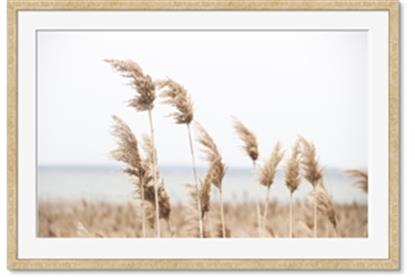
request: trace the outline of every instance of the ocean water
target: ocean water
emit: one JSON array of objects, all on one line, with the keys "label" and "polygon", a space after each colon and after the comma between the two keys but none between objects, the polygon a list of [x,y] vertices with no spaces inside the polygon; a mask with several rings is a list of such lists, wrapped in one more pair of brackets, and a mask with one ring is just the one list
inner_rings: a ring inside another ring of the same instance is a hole
[{"label": "ocean water", "polygon": [[[116,203],[124,203],[134,200],[133,186],[129,177],[123,174],[121,167],[97,166],[39,166],[38,171],[37,189],[38,199],[54,201],[67,200],[75,200],[106,201]],[[257,184],[250,168],[233,168],[227,170],[223,183],[223,192],[224,200],[236,202],[253,201],[257,197],[265,198],[266,188]],[[324,176],[327,189],[335,201],[340,204],[366,203],[368,197],[354,186],[352,178],[335,169],[327,169]],[[172,203],[184,202],[188,201],[188,191],[185,186],[193,181],[191,167],[165,167],[160,168],[161,175],[164,181],[165,186]],[[285,203],[289,201],[289,192],[283,182],[283,171],[278,171],[270,193],[270,198]],[[294,195],[294,201],[303,200],[310,197],[311,185],[304,180]],[[212,188],[212,200],[217,199],[218,195],[216,188]],[[203,176],[205,169],[198,167],[198,175]]]}]

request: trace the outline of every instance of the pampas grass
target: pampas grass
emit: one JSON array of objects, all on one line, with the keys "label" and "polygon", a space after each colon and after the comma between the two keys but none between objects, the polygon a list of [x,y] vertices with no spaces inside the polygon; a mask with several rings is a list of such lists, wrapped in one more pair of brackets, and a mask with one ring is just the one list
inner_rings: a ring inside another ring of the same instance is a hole
[{"label": "pampas grass", "polygon": [[244,144],[243,147],[248,156],[250,157],[254,164],[257,160],[259,156],[258,146],[256,136],[241,122],[236,118],[233,118],[234,122],[234,127],[237,133]]},{"label": "pampas grass", "polygon": [[[140,66],[136,62],[129,60],[106,59],[105,61],[111,65],[116,71],[120,72],[122,76],[130,80],[130,84],[137,94],[131,99],[129,101],[129,106],[135,108],[138,112],[147,111],[150,129],[150,132],[153,145],[155,144],[154,131],[152,112],[156,96],[155,91],[155,84],[150,76],[144,73]],[[156,211],[156,236],[160,238],[160,222],[158,216],[159,212],[157,188],[158,185],[156,181],[154,184],[155,188],[154,192]],[[155,155],[152,158],[154,164],[158,164]],[[153,172],[153,176],[156,176],[155,172]]]},{"label": "pampas grass", "polygon": [[[117,139],[118,148],[112,151],[112,155],[114,159],[125,164],[124,173],[132,177],[134,181],[136,195],[140,202],[141,225],[142,229],[142,236],[146,237],[146,223],[148,219],[146,209],[145,201],[150,202],[155,210],[152,219],[153,223],[159,218],[165,219],[169,225],[170,205],[169,198],[164,188],[164,184],[159,178],[158,167],[152,162],[155,155],[155,149],[150,138],[144,135],[142,139],[143,143],[142,145],[146,158],[141,157],[137,139],[127,124],[117,117],[113,116],[114,123],[112,133]],[[161,208],[156,210],[156,206]]]},{"label": "pampas grass", "polygon": [[[144,172],[144,176],[143,178],[145,186],[143,187],[145,188],[144,199],[148,201],[154,205],[155,215],[156,213],[155,219],[164,219],[169,225],[169,219],[171,210],[169,197],[165,189],[163,180],[161,180],[159,170],[158,164],[154,163],[154,160],[157,160],[157,155],[155,147],[151,138],[147,134],[142,136],[143,145],[142,147],[146,157],[142,161],[142,165]],[[156,209],[156,200],[158,209]]]},{"label": "pampas grass", "polygon": [[301,183],[300,168],[301,159],[300,158],[300,142],[298,139],[292,150],[292,152],[285,169],[285,183],[290,192],[289,209],[289,237],[292,238],[293,236],[293,195]]},{"label": "pampas grass", "polygon": [[[111,152],[113,159],[123,163],[123,172],[130,177],[134,185],[134,198],[139,199],[139,208],[135,208],[135,215],[131,216],[131,207],[127,205],[129,227],[120,232],[122,223],[116,215],[114,224],[104,228],[103,234],[146,237],[153,235],[160,237],[169,232],[170,236],[184,237],[188,235],[201,238],[212,237],[231,237],[231,231],[227,226],[232,227],[232,236],[251,236],[256,233],[260,237],[266,236],[279,237],[288,235],[289,238],[300,236],[305,237],[318,236],[318,225],[327,223],[327,236],[334,232],[335,236],[343,236],[347,232],[344,227],[349,216],[345,207],[337,206],[345,217],[338,223],[336,206],[324,185],[324,171],[318,160],[314,144],[300,136],[293,146],[284,169],[284,183],[290,193],[289,206],[281,205],[270,198],[270,192],[284,154],[279,143],[275,144],[269,157],[256,168],[259,155],[257,139],[253,132],[237,119],[233,119],[233,126],[242,144],[243,151],[251,161],[256,183],[267,188],[263,206],[255,196],[255,209],[253,203],[224,203],[223,182],[226,170],[221,154],[215,142],[207,130],[194,120],[194,106],[191,98],[184,86],[170,79],[155,81],[136,63],[130,60],[122,60],[106,59],[108,63],[125,78],[129,80],[129,84],[136,92],[127,104],[139,112],[147,112],[149,127],[149,134],[137,139],[127,124],[117,117],[113,116],[112,134],[116,138],[117,148]],[[162,103],[173,107],[173,112],[167,115],[177,124],[186,126],[192,164],[193,182],[186,185],[190,193],[190,205],[180,203],[174,208],[172,217],[172,207],[160,171],[155,143],[155,135],[152,112],[154,108],[157,91]],[[302,177],[312,185],[312,191],[314,211],[305,203],[293,204],[293,197],[300,185]],[[78,236],[101,236],[101,232],[96,233],[90,218],[77,219],[71,228]],[[196,141],[200,145],[204,160],[209,164],[202,179],[198,178],[195,158],[194,141],[192,137],[192,126],[197,133]],[[368,176],[366,171],[351,169],[343,172],[355,178],[354,186],[368,193]],[[65,233],[53,226],[42,227],[42,233],[59,236]],[[363,221],[367,230],[367,221],[362,217],[354,221],[359,223],[352,228],[351,234],[359,233],[358,224]],[[305,216],[305,221],[294,224],[294,206],[296,214]],[[219,205],[211,199],[212,190],[217,190],[219,194]],[[280,224],[288,220],[290,225]],[[255,220],[257,224],[246,224]],[[103,217],[107,217],[107,213],[102,213]],[[89,205],[82,204],[83,209]],[[98,207],[106,207],[105,203]],[[106,225],[99,222],[100,227]],[[367,234],[364,229],[362,233]]]},{"label": "pampas grass", "polygon": [[269,202],[270,190],[271,187],[274,182],[274,180],[277,170],[277,168],[283,157],[283,152],[281,151],[281,147],[278,142],[274,147],[270,157],[268,159],[263,165],[260,169],[259,174],[259,183],[267,188],[266,198],[265,200],[263,217],[262,222],[262,231],[265,232],[267,225],[267,215]]},{"label": "pampas grass", "polygon": [[[259,152],[258,147],[256,136],[241,122],[237,118],[233,118],[234,123],[234,127],[240,139],[243,143],[243,148],[246,153],[250,158],[252,162],[253,168],[253,172],[255,175],[256,167],[256,163],[259,156]],[[257,198],[255,198],[256,204],[257,224],[257,228],[258,236],[262,236],[261,225],[262,227],[261,220],[261,211],[259,202]]]},{"label": "pampas grass", "polygon": [[141,218],[142,236],[145,237],[146,235],[146,210],[144,202],[144,185],[145,171],[142,166],[142,162],[139,151],[137,139],[127,124],[117,117],[113,115],[114,126],[113,124],[112,133],[117,139],[118,148],[112,151],[112,155],[114,159],[118,161],[123,162],[126,166],[123,171],[134,178],[134,182],[136,186],[136,191],[140,202],[141,210]]},{"label": "pampas grass", "polygon": [[[326,217],[328,221],[332,226],[335,233],[335,236],[337,236],[337,215],[335,206],[333,201],[331,197],[328,193],[325,187],[319,184],[313,192],[314,193],[314,197],[316,200],[318,210]],[[327,227],[327,231],[328,233],[328,229]]]},{"label": "pampas grass", "polygon": [[355,180],[354,185],[361,190],[367,194],[368,192],[368,175],[367,171],[362,170],[358,169],[351,169],[343,171],[348,175],[355,178]]},{"label": "pampas grass", "polygon": [[199,215],[199,234],[202,238],[204,233],[203,228],[203,220],[201,204],[200,197],[200,191],[197,174],[193,142],[190,126],[193,120],[193,105],[190,96],[187,91],[183,86],[172,80],[169,79],[167,80],[158,81],[157,86],[161,91],[160,95],[164,103],[173,107],[177,110],[169,115],[174,118],[174,119],[177,124],[186,124],[188,136],[190,150],[192,159],[193,175],[194,181],[194,185],[196,189],[198,213]]},{"label": "pampas grass", "polygon": [[224,238],[226,235],[226,230],[224,213],[223,194],[222,187],[222,183],[225,173],[225,165],[222,160],[220,153],[215,143],[212,138],[206,130],[199,124],[197,124],[198,136],[198,141],[202,147],[202,151],[203,151],[205,155],[205,159],[209,162],[209,166],[208,173],[210,181],[219,191],[220,201],[221,232]]},{"label": "pampas grass", "polygon": [[187,91],[183,86],[176,82],[170,79],[157,82],[157,87],[162,90],[159,96],[163,99],[163,103],[173,106],[177,110],[169,115],[174,118],[174,119],[177,124],[185,124],[190,125],[193,119],[193,104],[190,96]]},{"label": "pampas grass", "polygon": [[[323,178],[323,170],[318,161],[316,154],[315,146],[304,138],[300,136],[299,140],[301,144],[302,156],[301,154],[302,159],[301,161],[303,172],[303,177],[313,186],[314,195],[316,195],[315,191],[318,186],[323,186],[322,180]],[[317,216],[317,212],[318,208],[316,198],[314,201],[314,213],[313,220],[314,218],[313,231],[314,237],[317,237],[317,223],[318,221]]]},{"label": "pampas grass", "polygon": [[[211,205],[211,188],[212,180],[210,170],[208,170],[205,175],[200,181],[200,187],[199,191],[193,184],[186,184],[186,186],[189,191],[191,202],[189,207],[186,211],[186,215],[187,227],[186,233],[193,237],[200,237],[199,223],[200,215],[203,223],[203,230],[202,237],[209,237],[209,227],[207,223],[207,214],[209,213]],[[199,204],[202,211],[199,214]]]},{"label": "pampas grass", "polygon": [[308,180],[313,187],[315,187],[321,183],[323,175],[323,170],[320,165],[317,158],[316,154],[316,150],[314,144],[313,144],[302,137],[300,137],[299,140],[301,144],[302,156],[302,160],[301,162],[303,170],[303,177]]},{"label": "pampas grass", "polygon": [[208,171],[204,178],[200,181],[200,185],[201,189],[200,190],[200,198],[202,213],[202,218],[204,218],[205,214],[207,214],[210,210],[211,195],[209,194],[211,193],[212,175],[210,174],[210,170],[208,170]]},{"label": "pampas grass", "polygon": [[154,101],[156,97],[155,92],[155,85],[150,76],[145,74],[139,65],[135,62],[131,60],[127,60],[105,59],[105,61],[111,65],[116,71],[120,72],[122,76],[130,80],[130,86],[136,91],[136,95],[131,99],[129,101],[129,106],[134,108],[138,111],[151,111],[154,106]]}]

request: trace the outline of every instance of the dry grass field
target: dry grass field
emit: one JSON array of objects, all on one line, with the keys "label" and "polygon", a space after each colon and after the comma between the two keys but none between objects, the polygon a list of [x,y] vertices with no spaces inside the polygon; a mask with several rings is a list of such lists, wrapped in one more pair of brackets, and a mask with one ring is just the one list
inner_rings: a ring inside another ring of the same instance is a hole
[{"label": "dry grass field", "polygon": [[[71,202],[48,202],[44,201],[39,203],[38,237],[141,237],[141,224],[136,206],[132,203],[121,205],[105,203],[96,203],[83,201]],[[337,233],[324,215],[319,214],[317,237],[367,237],[367,206],[355,204],[353,205],[336,205]],[[227,222],[227,237],[238,237],[245,238],[257,236],[257,231],[255,203],[237,204],[232,205],[224,203],[224,212]],[[197,232],[192,232],[192,221],[188,221],[188,207],[179,204],[172,206],[170,218],[170,230],[165,220],[161,220],[161,237],[198,237]],[[271,201],[268,208],[268,219],[264,237],[288,237],[289,231],[289,209],[288,205],[280,205]],[[294,203],[293,207],[294,211],[293,218],[293,237],[302,238],[313,237],[313,204]],[[212,203],[210,212],[205,218],[205,237],[221,237],[220,210],[219,203]],[[148,226],[147,231],[147,237],[156,237],[155,229]]]}]

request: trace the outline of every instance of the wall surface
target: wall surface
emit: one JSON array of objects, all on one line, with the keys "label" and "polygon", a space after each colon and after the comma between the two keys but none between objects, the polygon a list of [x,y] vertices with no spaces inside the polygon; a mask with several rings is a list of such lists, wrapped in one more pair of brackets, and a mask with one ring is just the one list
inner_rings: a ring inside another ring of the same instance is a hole
[{"label": "wall surface", "polygon": [[[344,276],[348,275],[359,276],[377,276],[381,275],[396,276],[413,276],[415,272],[415,265],[413,261],[415,256],[415,222],[411,213],[415,208],[415,202],[413,198],[415,194],[415,172],[413,168],[415,163],[415,131],[413,121],[415,117],[415,80],[414,76],[415,68],[415,33],[413,29],[415,25],[415,0],[401,0],[401,102],[402,120],[401,143],[402,149],[401,178],[401,227],[402,269],[398,272],[376,272],[330,273],[322,273],[332,276]],[[9,272],[6,268],[6,207],[6,121],[6,48],[6,0],[0,0],[0,7],[0,129],[0,227],[0,276],[10,276],[15,274],[21,276],[54,276],[60,274],[56,272],[25,272],[21,273]],[[81,276],[94,275],[119,276],[120,272],[65,272],[65,276]],[[167,273],[146,272],[141,274],[128,272],[124,275],[135,275],[166,276]],[[227,272],[228,273],[203,273],[202,276],[238,275],[248,275],[244,274]],[[280,275],[299,276],[305,276],[306,272],[291,273],[286,272]],[[196,275],[195,272],[185,273],[175,271],[172,275],[185,275],[189,276]],[[322,274],[314,272],[313,275]],[[249,276],[254,275],[249,272]]]}]

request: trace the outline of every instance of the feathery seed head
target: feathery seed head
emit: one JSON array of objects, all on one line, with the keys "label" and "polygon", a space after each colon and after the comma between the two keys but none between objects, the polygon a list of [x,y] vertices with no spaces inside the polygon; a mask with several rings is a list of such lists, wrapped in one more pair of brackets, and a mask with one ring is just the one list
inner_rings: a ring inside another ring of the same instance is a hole
[{"label": "feathery seed head", "polygon": [[270,157],[269,158],[260,169],[259,176],[259,182],[264,186],[269,187],[273,184],[275,175],[276,175],[278,165],[282,159],[284,154],[281,150],[281,146],[278,142],[274,147]]},{"label": "feathery seed head", "polygon": [[285,181],[286,185],[292,194],[296,190],[300,184],[301,180],[300,171],[300,165],[301,161],[300,156],[300,143],[298,139],[292,150],[291,156],[287,163],[285,171]]},{"label": "feathery seed head", "polygon": [[337,218],[336,209],[334,203],[332,199],[323,185],[317,185],[316,189],[314,191],[314,196],[315,200],[317,203],[317,207],[320,212],[326,216],[335,229],[336,229],[337,225]]},{"label": "feathery seed head", "polygon": [[360,189],[367,194],[368,192],[368,175],[367,171],[356,169],[351,169],[343,171],[348,175],[355,178],[356,180],[355,179],[354,185]]},{"label": "feathery seed head", "polygon": [[130,80],[130,85],[134,88],[137,93],[133,98],[129,100],[129,106],[133,107],[138,111],[143,111],[152,110],[154,106],[155,94],[155,85],[150,76],[145,74],[141,68],[135,61],[128,60],[105,59],[105,62],[109,63],[116,71],[120,72],[122,76]]},{"label": "feathery seed head", "polygon": [[[153,149],[151,141],[147,136],[143,138],[144,143],[142,146],[146,154],[145,159],[141,158],[139,151],[137,139],[136,138],[127,124],[117,117],[113,116],[114,123],[112,133],[117,138],[118,148],[111,152],[115,160],[123,162],[126,166],[123,170],[123,172],[130,176],[134,176],[135,193],[138,198],[143,201],[150,201],[154,206],[154,189],[152,185],[154,180],[153,173],[153,165],[151,157],[151,152]],[[164,205],[164,210],[159,212],[166,216],[166,212],[168,209],[168,197],[159,198],[159,202]],[[142,191],[144,194],[144,199],[142,199]],[[163,191],[159,191],[160,194]]]},{"label": "feathery seed head", "polygon": [[169,218],[171,208],[170,201],[168,194],[164,187],[164,182],[160,179],[160,175],[158,166],[154,162],[153,157],[155,157],[156,153],[152,140],[148,135],[143,135],[142,139],[143,143],[142,147],[144,151],[145,155],[145,159],[142,160],[142,165],[144,173],[142,180],[144,184],[145,192],[145,200],[150,201],[154,208],[155,204],[155,181],[158,185],[158,195],[159,213],[159,217],[168,220]]},{"label": "feathery seed head", "polygon": [[202,216],[203,218],[206,212],[207,213],[210,209],[210,195],[212,179],[210,173],[209,175],[209,171],[205,176],[200,182],[200,199]]},{"label": "feathery seed head", "polygon": [[157,82],[157,87],[162,90],[160,95],[164,100],[163,102],[176,108],[178,110],[169,115],[174,118],[177,124],[190,124],[193,119],[193,104],[190,96],[187,91],[183,86],[172,80],[168,79],[161,81]]},{"label": "feathery seed head", "polygon": [[208,133],[202,126],[202,125],[196,122],[196,126],[198,133],[198,143],[202,146],[202,150],[205,155],[205,159],[210,163],[208,171],[209,178],[214,185],[221,191],[222,182],[225,174],[225,165],[222,160],[222,158],[216,145],[212,138]]},{"label": "feathery seed head", "polygon": [[[171,209],[170,199],[168,195],[166,190],[165,190],[163,181],[159,180],[158,189],[158,195],[159,213],[159,217],[162,219],[169,220]],[[152,185],[146,186],[144,190],[144,199],[149,202],[155,207],[155,199],[154,186],[152,182]]]},{"label": "feathery seed head", "polygon": [[244,144],[244,149],[253,162],[257,160],[259,155],[258,148],[257,140],[255,136],[246,126],[241,123],[238,119],[234,118],[234,127],[237,133]]},{"label": "feathery seed head", "polygon": [[200,187],[199,191],[193,184],[186,184],[186,188],[188,189],[191,200],[190,210],[189,211],[192,215],[191,217],[197,221],[198,215],[198,201],[200,200],[202,219],[208,211],[209,213],[210,207],[210,196],[212,180],[211,176],[208,170],[203,178],[199,181]]},{"label": "feathery seed head", "polygon": [[323,175],[323,170],[319,164],[318,159],[317,161],[315,146],[302,137],[299,138],[301,144],[302,158],[301,162],[303,170],[303,177],[311,183],[314,188],[322,181]]},{"label": "feathery seed head", "polygon": [[112,133],[115,138],[116,136],[118,147],[111,152],[113,158],[118,161],[123,162],[126,166],[124,172],[131,176],[140,177],[142,173],[140,152],[139,152],[137,139],[129,127],[126,123],[116,116],[113,116],[114,125],[112,127]]}]

